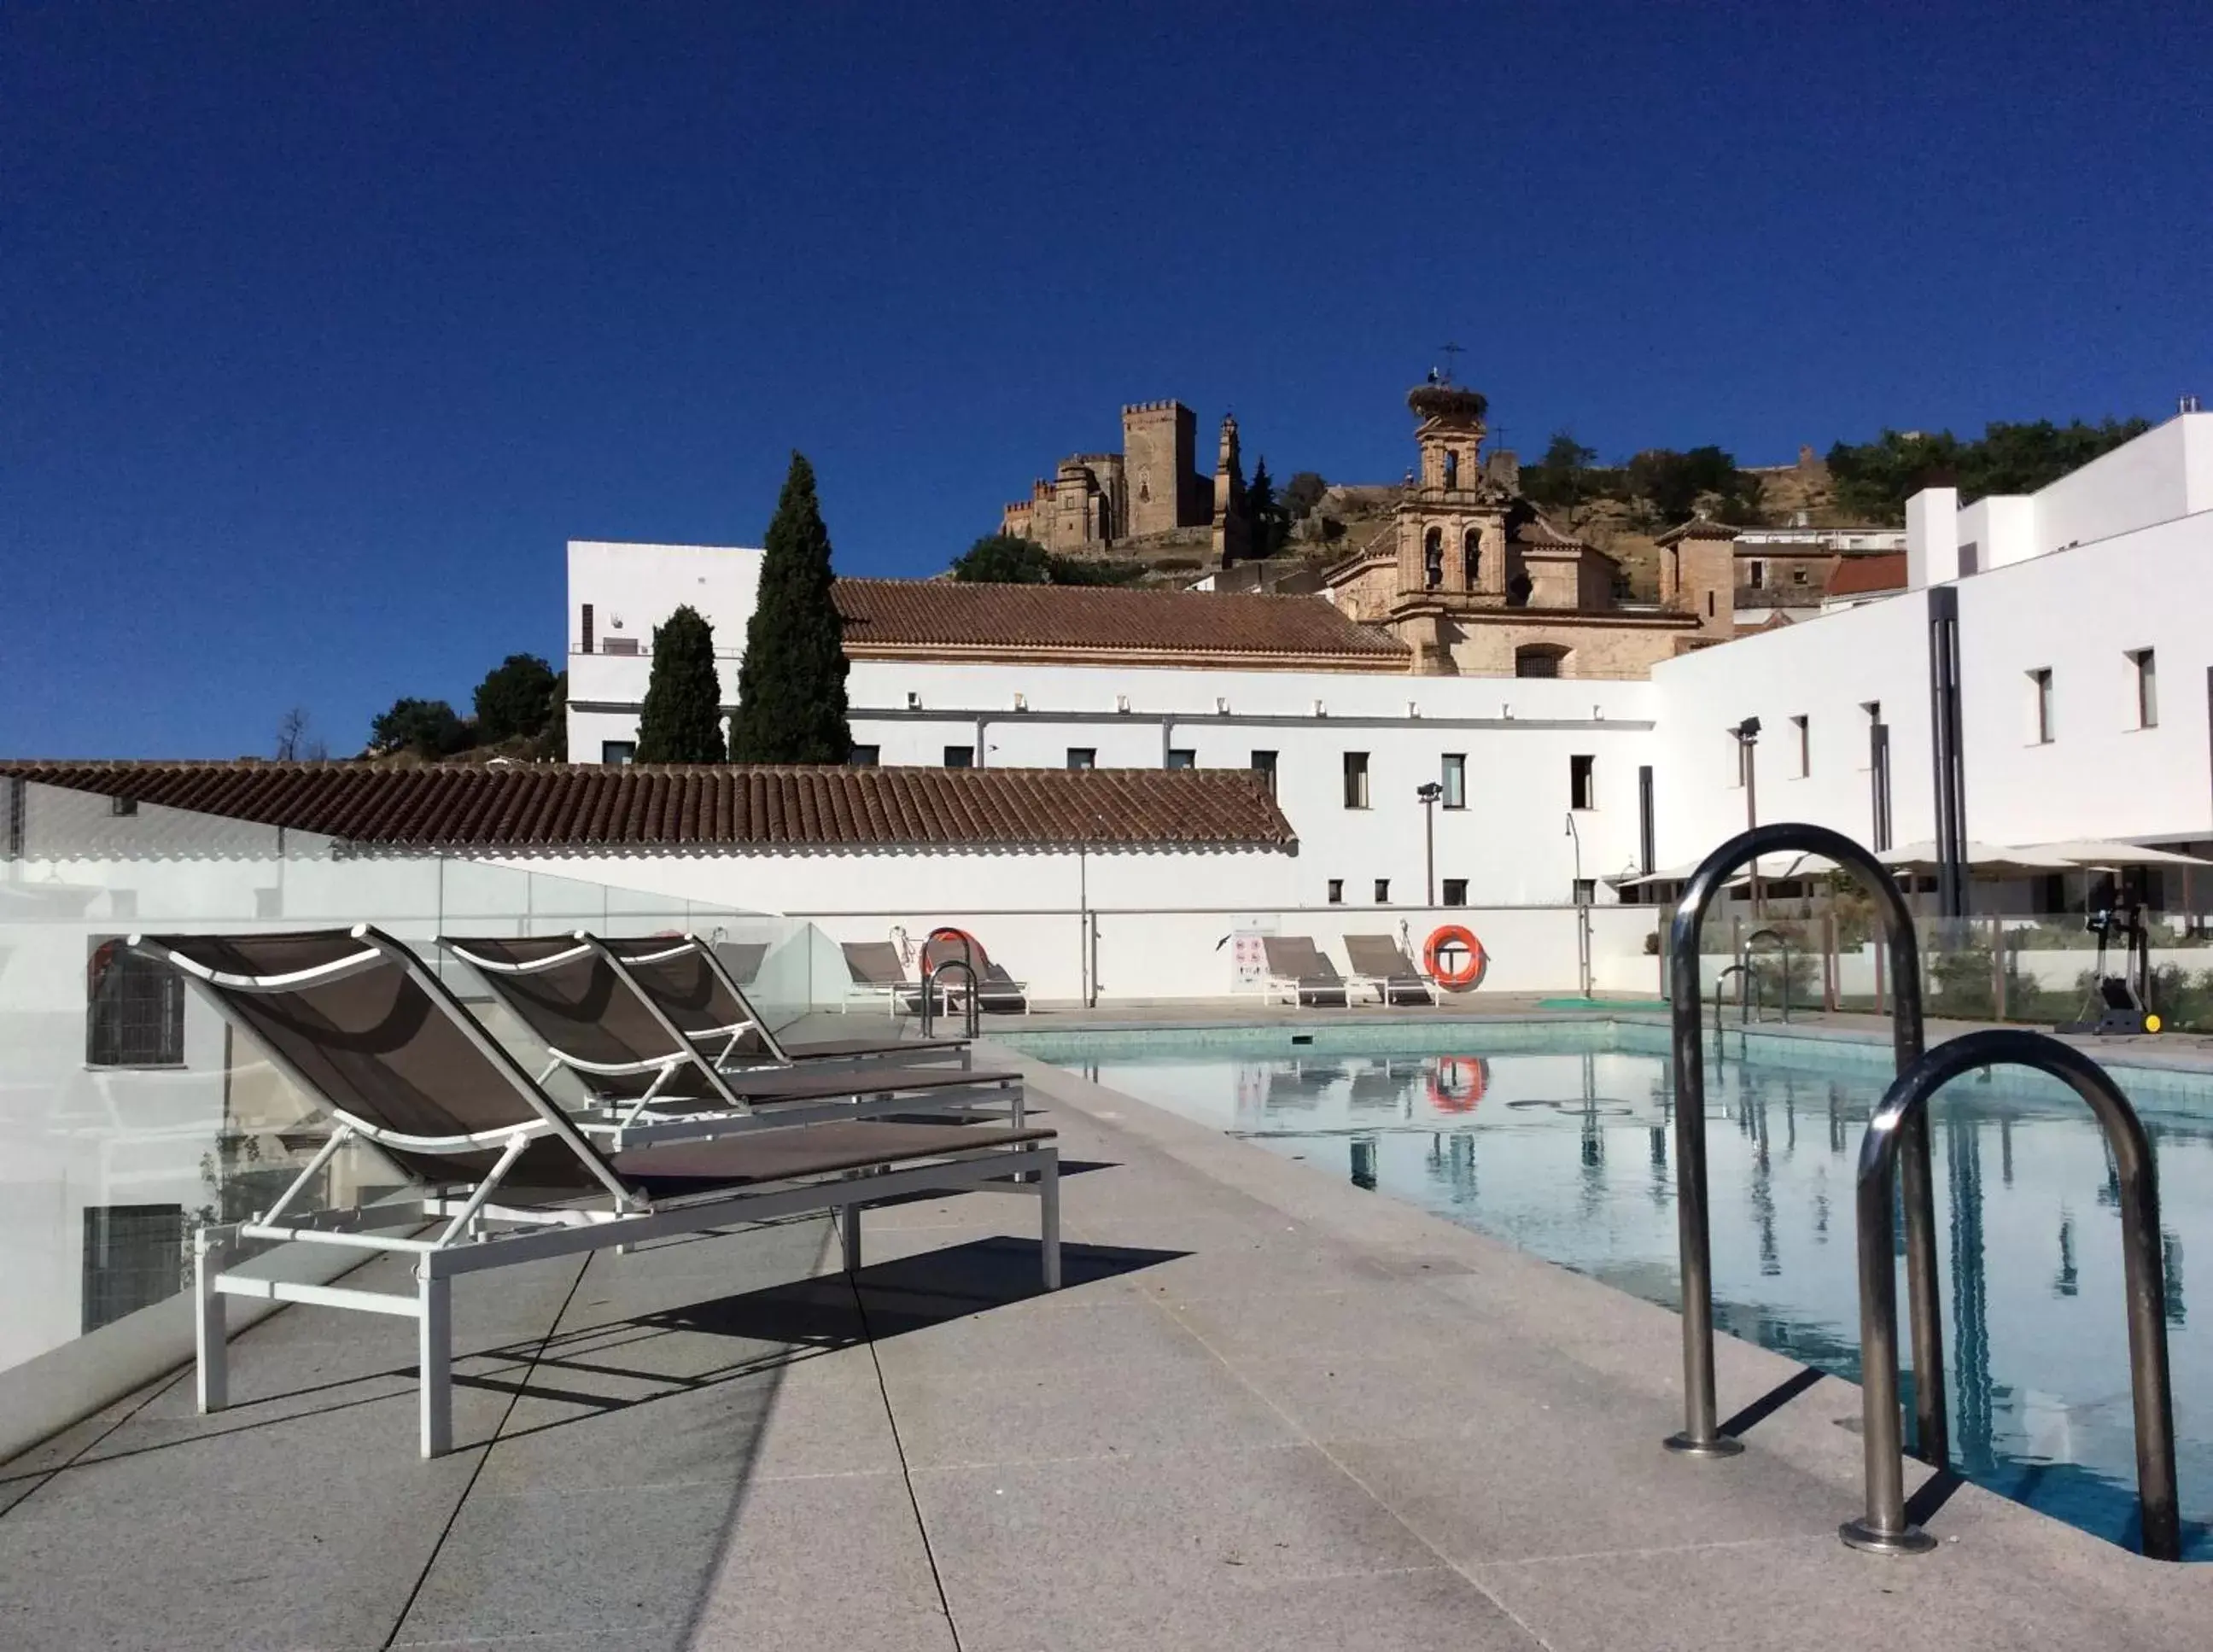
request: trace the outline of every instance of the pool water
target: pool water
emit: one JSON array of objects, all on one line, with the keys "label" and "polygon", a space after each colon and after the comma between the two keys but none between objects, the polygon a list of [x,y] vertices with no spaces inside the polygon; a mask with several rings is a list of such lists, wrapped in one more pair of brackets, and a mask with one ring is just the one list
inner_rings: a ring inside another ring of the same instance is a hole
[{"label": "pool water", "polygon": [[[1561,1050],[1561,1028],[1546,1028],[1543,1046],[1483,1044],[1481,1053],[1241,1054],[1166,1033],[1066,1045],[1026,1038],[1026,1048],[1121,1091],[1447,1217],[1666,1307],[1680,1307],[1670,1076],[1663,1057],[1613,1049]],[[2037,1075],[1998,1073],[1954,1082],[1931,1112],[1954,1469],[1980,1484],[2119,1543],[2135,1544],[2135,1466],[2116,1183],[2101,1135],[2080,1100]],[[1708,1146],[1716,1326],[1815,1367],[1856,1380],[1859,1353],[1853,1188],[1860,1137],[1887,1075],[1867,1061],[1834,1069],[1709,1059]],[[2190,1558],[2213,1560],[2213,1326],[2189,1311],[2190,1254],[2213,1259],[2213,1106],[2170,1096],[2138,1101],[2157,1155],[2181,1502]]]}]

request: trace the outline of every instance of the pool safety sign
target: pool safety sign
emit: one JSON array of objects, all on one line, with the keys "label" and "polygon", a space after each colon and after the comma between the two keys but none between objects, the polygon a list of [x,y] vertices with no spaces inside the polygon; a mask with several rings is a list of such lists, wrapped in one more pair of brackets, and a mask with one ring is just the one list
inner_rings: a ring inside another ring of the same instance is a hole
[{"label": "pool safety sign", "polygon": [[1259,991],[1265,986],[1265,962],[1263,939],[1277,933],[1275,919],[1242,915],[1237,921],[1231,936],[1232,957],[1235,991]]}]

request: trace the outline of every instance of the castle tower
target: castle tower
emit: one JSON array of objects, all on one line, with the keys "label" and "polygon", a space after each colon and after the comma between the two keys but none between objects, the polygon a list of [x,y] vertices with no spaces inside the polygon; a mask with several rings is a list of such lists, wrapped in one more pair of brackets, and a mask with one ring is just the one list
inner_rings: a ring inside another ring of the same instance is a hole
[{"label": "castle tower", "polygon": [[1702,637],[1726,641],[1735,636],[1734,542],[1738,530],[1700,515],[1661,534],[1654,541],[1661,554],[1659,594],[1662,607],[1698,619]]},{"label": "castle tower", "polygon": [[1509,606],[1523,570],[1510,567],[1505,530],[1505,491],[1482,473],[1481,454],[1487,402],[1474,390],[1433,382],[1412,390],[1406,401],[1417,418],[1418,466],[1396,508],[1399,592],[1402,598],[1432,594],[1481,599],[1478,606]]},{"label": "castle tower", "polygon": [[1195,417],[1192,410],[1172,399],[1125,405],[1122,411],[1123,444],[1122,483],[1126,498],[1123,532],[1130,535],[1145,535],[1203,522],[1195,462]]},{"label": "castle tower", "polygon": [[1245,558],[1249,551],[1249,532],[1236,422],[1233,415],[1225,415],[1222,424],[1214,485],[1212,515],[1212,546],[1218,565],[1227,567]]}]

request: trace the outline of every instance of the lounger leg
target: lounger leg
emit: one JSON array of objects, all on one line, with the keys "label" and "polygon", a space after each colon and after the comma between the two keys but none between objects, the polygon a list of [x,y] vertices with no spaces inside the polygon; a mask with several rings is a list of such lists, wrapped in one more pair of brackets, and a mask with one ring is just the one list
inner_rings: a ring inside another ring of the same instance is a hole
[{"label": "lounger leg", "polygon": [[1061,1289],[1059,1174],[1057,1149],[1046,1151],[1039,1186],[1044,1285],[1048,1291]]},{"label": "lounger leg", "polygon": [[204,1228],[194,1234],[198,1411],[204,1414],[222,1411],[228,1404],[226,1314],[224,1299],[215,1287],[227,1249]]},{"label": "lounger leg", "polygon": [[862,1266],[862,1207],[857,1201],[840,1207],[838,1216],[841,1251],[844,1270],[849,1272],[857,1272]]},{"label": "lounger leg", "polygon": [[450,1279],[418,1272],[418,1322],[419,1398],[421,1456],[430,1460],[448,1453],[452,1444]]}]

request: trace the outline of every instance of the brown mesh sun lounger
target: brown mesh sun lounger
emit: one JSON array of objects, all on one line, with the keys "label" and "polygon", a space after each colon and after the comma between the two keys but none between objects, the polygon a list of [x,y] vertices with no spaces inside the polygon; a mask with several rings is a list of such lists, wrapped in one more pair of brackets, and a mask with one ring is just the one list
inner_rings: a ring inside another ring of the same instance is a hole
[{"label": "brown mesh sun lounger", "polygon": [[[1039,1196],[1045,1285],[1059,1286],[1058,1156],[1051,1131],[848,1119],[709,1137],[667,1137],[649,1147],[615,1148],[612,1132],[567,1116],[409,948],[366,925],[353,930],[254,936],[130,937],[133,948],[175,966],[302,1092],[330,1109],[336,1125],[323,1149],[268,1210],[248,1222],[203,1226],[195,1235],[199,1409],[212,1412],[228,1401],[223,1297],[235,1295],[411,1317],[418,1323],[420,1450],[431,1458],[451,1447],[450,1284],[462,1274],[817,1210],[838,1212],[846,1267],[859,1267],[861,1208],[924,1192],[991,1189]],[[411,1258],[416,1283],[412,1295],[233,1273],[226,1265],[239,1242],[290,1241]],[[357,1139],[371,1142],[418,1182],[411,1198],[363,1208],[308,1210],[309,1192],[339,1149]]]},{"label": "brown mesh sun lounger", "polygon": [[1003,1107],[1020,1094],[1015,1074],[969,1072],[966,1045],[958,1040],[843,1039],[786,1043],[771,1032],[706,946],[690,936],[613,940],[580,935],[528,938],[442,938],[439,945],[469,965],[502,1001],[634,1141],[642,1121],[719,1109],[767,1122],[881,1112],[933,1113]]},{"label": "brown mesh sun lounger", "polygon": [[[980,944],[967,939],[932,939],[924,945],[924,965],[934,978],[947,963],[957,962],[968,964],[974,971],[972,987],[979,1008],[989,1014],[1029,1014],[1026,984],[1012,978],[1005,968],[991,959]],[[955,1003],[964,1003],[972,989],[971,978],[963,972],[957,970],[942,978],[948,1009]]]},{"label": "brown mesh sun lounger", "polygon": [[1327,956],[1318,950],[1310,937],[1265,936],[1262,942],[1265,962],[1265,986],[1267,1001],[1272,1003],[1280,993],[1288,1003],[1302,1007],[1345,1007],[1350,1003],[1346,984]]},{"label": "brown mesh sun lounger", "polygon": [[1350,985],[1375,988],[1380,1002],[1387,1005],[1416,1003],[1433,1004],[1436,1002],[1434,986],[1408,959],[1402,946],[1388,935],[1345,936],[1343,941],[1350,967],[1347,980]]},{"label": "brown mesh sun lounger", "polygon": [[904,1009],[919,1008],[920,986],[908,977],[898,947],[888,942],[841,943],[853,988],[863,993],[884,995],[889,1013],[895,1015]]}]

